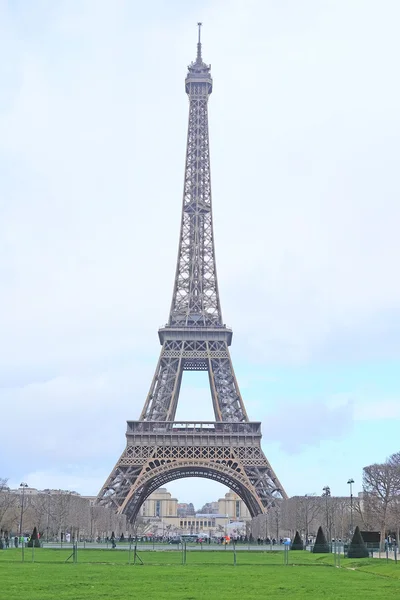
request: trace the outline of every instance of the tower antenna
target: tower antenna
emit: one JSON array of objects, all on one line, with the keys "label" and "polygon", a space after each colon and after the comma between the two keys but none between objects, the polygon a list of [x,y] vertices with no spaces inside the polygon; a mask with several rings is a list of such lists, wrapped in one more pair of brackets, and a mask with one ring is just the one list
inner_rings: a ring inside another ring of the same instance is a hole
[{"label": "tower antenna", "polygon": [[202,23],[200,22],[197,23],[198,27],[198,35],[197,54],[197,61],[198,63],[202,62],[201,49],[201,31]]}]

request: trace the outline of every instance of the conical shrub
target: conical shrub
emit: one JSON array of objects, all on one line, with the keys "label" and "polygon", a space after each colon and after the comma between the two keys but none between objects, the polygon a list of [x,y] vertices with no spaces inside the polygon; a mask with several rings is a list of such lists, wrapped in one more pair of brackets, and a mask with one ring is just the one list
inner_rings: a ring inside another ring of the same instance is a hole
[{"label": "conical shrub", "polygon": [[36,526],[35,526],[31,536],[27,544],[28,547],[40,547],[40,543]]},{"label": "conical shrub", "polygon": [[329,546],[327,542],[321,526],[320,526],[318,530],[316,540],[313,549],[313,553],[329,553]]},{"label": "conical shrub", "polygon": [[302,550],[304,549],[304,545],[302,540],[300,536],[298,531],[297,530],[293,541],[291,545],[291,550]]},{"label": "conical shrub", "polygon": [[362,536],[358,526],[356,528],[348,550],[348,558],[369,558],[369,553]]}]

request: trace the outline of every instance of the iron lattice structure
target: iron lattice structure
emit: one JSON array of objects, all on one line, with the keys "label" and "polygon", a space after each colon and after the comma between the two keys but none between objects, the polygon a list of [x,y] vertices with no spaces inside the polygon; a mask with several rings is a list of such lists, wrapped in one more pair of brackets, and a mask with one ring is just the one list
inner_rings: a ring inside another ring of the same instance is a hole
[{"label": "iron lattice structure", "polygon": [[[171,480],[184,477],[203,477],[216,480],[235,490],[247,505],[252,516],[265,512],[273,504],[275,498],[287,498],[286,494],[261,448],[261,423],[249,422],[234,372],[229,351],[233,333],[223,322],[219,297],[213,234],[208,119],[208,99],[212,89],[211,67],[202,61],[199,23],[199,35],[196,60],[189,65],[185,85],[189,100],[189,114],[183,200],[179,248],[173,295],[168,323],[158,331],[162,349],[152,382],[139,421],[128,421],[126,448],[98,495],[98,503],[114,507],[118,513],[125,513],[130,521],[134,521],[141,505],[151,492]],[[174,422],[183,370],[204,370],[208,373],[216,422]]]}]

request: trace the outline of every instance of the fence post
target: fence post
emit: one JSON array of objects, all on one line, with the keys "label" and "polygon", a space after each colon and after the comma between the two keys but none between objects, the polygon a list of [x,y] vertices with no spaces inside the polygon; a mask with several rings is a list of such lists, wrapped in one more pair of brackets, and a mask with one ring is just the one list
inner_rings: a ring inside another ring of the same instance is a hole
[{"label": "fence post", "polygon": [[340,545],[336,543],[336,540],[333,545],[334,551],[334,563],[335,567],[340,567],[340,555],[341,551],[340,549]]},{"label": "fence post", "polygon": [[237,563],[236,550],[236,546],[234,541],[233,543],[234,559],[234,563],[235,567]]},{"label": "fence post", "polygon": [[183,541],[182,544],[182,565],[186,565],[186,541]]},{"label": "fence post", "polygon": [[290,547],[288,543],[285,547],[286,553],[286,565],[290,564],[289,563],[289,551]]},{"label": "fence post", "polygon": [[23,537],[21,537],[21,541],[22,555],[22,562],[24,562],[24,551],[25,541]]}]

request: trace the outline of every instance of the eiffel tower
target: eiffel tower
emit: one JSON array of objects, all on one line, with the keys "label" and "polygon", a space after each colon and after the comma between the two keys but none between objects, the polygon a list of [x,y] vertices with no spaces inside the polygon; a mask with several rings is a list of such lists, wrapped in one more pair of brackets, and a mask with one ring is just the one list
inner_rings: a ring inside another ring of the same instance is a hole
[{"label": "eiffel tower", "polygon": [[[199,29],[196,60],[189,65],[185,85],[189,100],[189,117],[180,238],[174,287],[168,323],[158,331],[161,352],[152,383],[139,420],[127,422],[127,446],[98,495],[97,502],[125,514],[130,522],[134,522],[141,505],[152,492],[172,480],[189,477],[204,477],[224,484],[236,492],[247,506],[252,517],[267,512],[277,498],[288,498],[284,490],[261,448],[261,423],[249,421],[234,372],[229,351],[232,340],[232,330],[225,325],[222,318],[216,270],[212,217],[208,117],[208,98],[212,91],[211,67],[203,62],[199,23]],[[182,375],[185,370],[208,371],[215,422],[178,422],[174,420],[178,402]]]}]

